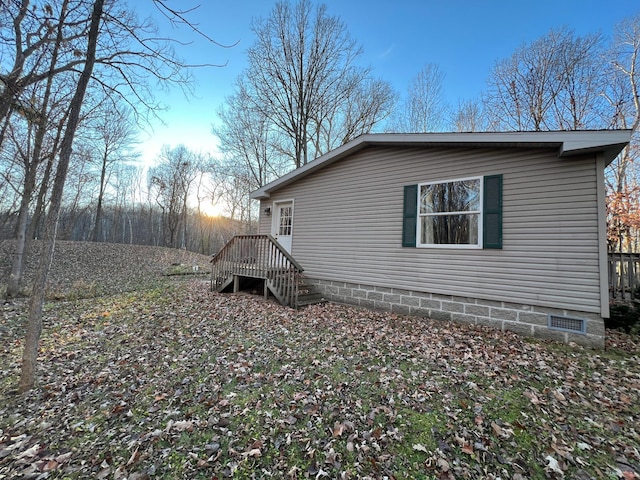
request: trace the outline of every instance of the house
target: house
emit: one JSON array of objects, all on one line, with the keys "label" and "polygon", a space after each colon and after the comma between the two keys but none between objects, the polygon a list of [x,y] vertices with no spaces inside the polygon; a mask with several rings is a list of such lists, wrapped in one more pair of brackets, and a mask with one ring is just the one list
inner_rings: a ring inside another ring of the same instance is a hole
[{"label": "house", "polygon": [[440,320],[472,323],[596,347],[604,347],[604,318],[609,317],[605,205],[605,168],[630,141],[631,131],[602,131],[394,134],[365,134],[250,194],[260,201],[259,234],[270,234],[304,272],[307,281],[328,300]]}]

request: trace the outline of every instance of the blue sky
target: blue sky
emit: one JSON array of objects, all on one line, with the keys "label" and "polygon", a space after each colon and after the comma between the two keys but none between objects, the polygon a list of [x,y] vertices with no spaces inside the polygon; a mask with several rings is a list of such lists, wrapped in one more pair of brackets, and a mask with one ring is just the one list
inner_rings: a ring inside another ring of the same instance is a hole
[{"label": "blue sky", "polygon": [[[350,34],[363,48],[362,65],[370,66],[375,76],[389,81],[400,94],[405,92],[409,82],[426,63],[436,63],[445,75],[444,93],[448,102],[456,106],[458,101],[478,98],[496,61],[510,56],[519,46],[543,36],[552,28],[567,26],[579,34],[599,32],[610,38],[617,23],[626,18],[640,14],[640,1],[632,0],[397,0],[393,2],[374,0],[325,0],[329,14],[341,18]],[[253,44],[254,37],[250,27],[253,18],[268,16],[276,2],[272,0],[168,0],[169,5],[184,6],[201,6],[190,15],[203,31],[220,43],[235,46],[230,48],[216,47],[181,30],[174,30],[161,18],[157,18],[161,31],[193,43],[176,49],[178,54],[189,62],[226,64],[219,68],[203,68],[193,71],[197,81],[194,98],[188,99],[178,90],[158,96],[170,109],[160,114],[166,125],[155,123],[151,132],[141,135],[143,158],[148,163],[155,158],[164,143],[173,147],[181,143],[195,151],[216,154],[216,139],[211,133],[211,126],[218,121],[217,112],[225,97],[233,92],[234,81],[246,66],[246,49]],[[150,0],[131,0],[130,4],[142,15],[159,16],[149,6]]]}]

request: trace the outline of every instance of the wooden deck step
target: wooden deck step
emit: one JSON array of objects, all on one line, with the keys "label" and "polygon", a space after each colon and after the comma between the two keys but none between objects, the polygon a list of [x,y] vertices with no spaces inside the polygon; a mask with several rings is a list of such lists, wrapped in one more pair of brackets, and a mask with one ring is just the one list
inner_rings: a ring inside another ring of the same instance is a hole
[{"label": "wooden deck step", "polygon": [[265,298],[271,292],[282,305],[293,306],[297,305],[297,295],[298,277],[304,270],[288,252],[270,235],[242,235],[235,236],[217,253],[212,258],[211,282],[212,290],[220,292],[232,284],[234,293],[240,289],[240,282],[249,278],[263,280]]},{"label": "wooden deck step", "polygon": [[310,305],[324,303],[328,301],[318,293],[307,293],[305,294],[299,294],[297,302],[297,308],[301,308]]},{"label": "wooden deck step", "polygon": [[297,308],[301,308],[309,305],[323,303],[327,301],[320,293],[318,293],[314,286],[309,284],[305,283],[305,279],[302,275],[299,279],[298,291]]}]

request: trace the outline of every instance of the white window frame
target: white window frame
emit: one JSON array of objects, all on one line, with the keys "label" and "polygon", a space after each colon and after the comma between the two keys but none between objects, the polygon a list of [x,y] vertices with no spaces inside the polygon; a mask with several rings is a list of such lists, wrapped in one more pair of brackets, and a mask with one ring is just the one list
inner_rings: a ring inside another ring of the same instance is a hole
[{"label": "white window frame", "polygon": [[[416,236],[416,247],[421,248],[454,249],[483,249],[483,225],[484,187],[483,176],[470,177],[432,181],[418,183],[417,199]],[[479,182],[479,210],[475,211],[461,212],[447,212],[439,215],[460,214],[474,214],[478,215],[478,238],[476,244],[425,244],[421,243],[423,223],[422,222],[422,217],[438,216],[438,214],[421,214],[421,188],[426,185],[432,185],[467,181],[476,180]]]}]

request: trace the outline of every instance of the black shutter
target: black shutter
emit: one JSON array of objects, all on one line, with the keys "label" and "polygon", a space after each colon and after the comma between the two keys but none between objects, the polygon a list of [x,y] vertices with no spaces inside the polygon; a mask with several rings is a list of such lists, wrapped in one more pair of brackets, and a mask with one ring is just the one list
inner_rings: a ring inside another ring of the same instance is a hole
[{"label": "black shutter", "polygon": [[484,177],[483,233],[483,247],[487,249],[502,249],[502,175],[493,175]]},{"label": "black shutter", "polygon": [[417,212],[417,205],[418,185],[406,185],[404,188],[403,224],[402,237],[402,247],[416,247]]}]

